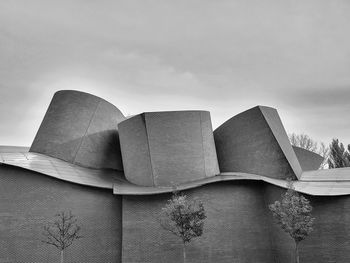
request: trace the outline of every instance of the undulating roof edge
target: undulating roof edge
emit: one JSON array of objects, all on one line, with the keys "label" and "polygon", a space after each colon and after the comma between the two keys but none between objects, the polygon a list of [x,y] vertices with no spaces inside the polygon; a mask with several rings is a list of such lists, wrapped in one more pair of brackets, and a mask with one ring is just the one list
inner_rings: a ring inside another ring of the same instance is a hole
[{"label": "undulating roof edge", "polygon": [[[109,169],[94,169],[86,168],[51,157],[41,154],[26,152],[14,152],[16,147],[5,146],[7,147],[0,146],[0,164],[13,166],[29,170],[61,180],[81,185],[107,189],[113,189],[113,193],[117,195],[151,195],[167,193],[171,193],[175,187],[147,187],[135,185],[125,180],[123,172]],[[350,168],[339,168],[338,169],[307,171],[303,172],[300,180],[294,182],[295,190],[301,193],[316,196],[333,196],[350,195]],[[287,181],[254,174],[231,172],[226,172],[216,176],[190,182],[176,186],[176,190],[187,190],[214,183],[229,181],[261,181],[283,188],[287,188]]]},{"label": "undulating roof edge", "polygon": [[[115,183],[113,189],[113,193],[117,195],[151,195],[169,193],[173,192],[175,190],[179,191],[191,189],[210,184],[219,182],[232,181],[261,181],[283,188],[287,189],[287,180],[276,179],[254,174],[231,172],[225,172],[227,173],[222,173],[216,176],[203,179],[179,185],[175,187],[145,187],[136,185],[126,181],[120,181]],[[314,196],[333,196],[350,195],[350,181],[294,181],[294,186],[296,191],[302,193]]]},{"label": "undulating roof edge", "polygon": [[110,169],[92,169],[83,167],[63,161],[59,159],[41,154],[28,152],[3,152],[0,146],[0,164],[3,164],[17,167],[32,171],[58,179],[69,182],[81,185],[100,188],[113,189],[113,184],[119,181],[123,181],[124,176],[123,172]]}]

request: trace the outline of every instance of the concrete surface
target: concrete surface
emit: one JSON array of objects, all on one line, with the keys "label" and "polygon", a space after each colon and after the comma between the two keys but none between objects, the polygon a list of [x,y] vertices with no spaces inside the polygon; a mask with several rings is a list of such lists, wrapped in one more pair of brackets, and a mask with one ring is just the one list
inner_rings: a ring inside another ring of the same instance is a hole
[{"label": "concrete surface", "polygon": [[47,176],[77,184],[96,187],[99,188],[113,189],[113,184],[118,181],[125,181],[123,172],[110,169],[92,169],[83,167],[66,162],[59,159],[44,155],[30,152],[10,152],[8,153],[0,152],[0,164],[10,165],[37,172]]},{"label": "concrete surface", "polygon": [[319,168],[322,163],[324,158],[318,154],[296,146],[293,146],[293,149],[296,155],[301,167],[303,171],[308,171],[315,170],[319,169]]}]

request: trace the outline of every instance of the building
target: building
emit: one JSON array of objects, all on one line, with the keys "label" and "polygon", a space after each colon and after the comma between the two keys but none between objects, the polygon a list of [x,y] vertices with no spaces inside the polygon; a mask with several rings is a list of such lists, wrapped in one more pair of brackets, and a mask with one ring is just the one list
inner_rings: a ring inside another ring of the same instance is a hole
[{"label": "building", "polygon": [[285,190],[287,178],[294,178],[296,190],[308,196],[314,208],[315,230],[303,244],[300,257],[306,262],[348,262],[350,258],[350,198],[350,169],[316,170],[323,159],[318,155],[300,148],[292,147],[276,110],[268,107],[258,106],[232,117],[213,132],[209,112],[201,111],[149,112],[127,118],[114,106],[101,98],[79,91],[59,91],[54,96],[35,138],[30,148],[10,147],[0,147],[0,262],[58,262],[59,255],[55,248],[41,242],[43,225],[52,219],[53,215],[62,210],[71,210],[81,222],[84,237],[71,246],[66,253],[66,262],[111,263],[178,262],[182,252],[180,241],[161,228],[157,220],[158,214],[175,187],[203,200],[207,213],[204,235],[191,243],[188,252],[188,261],[201,263],[224,262],[242,262],[279,263],[290,262],[293,254],[293,241],[274,224],[267,205],[278,199]]}]

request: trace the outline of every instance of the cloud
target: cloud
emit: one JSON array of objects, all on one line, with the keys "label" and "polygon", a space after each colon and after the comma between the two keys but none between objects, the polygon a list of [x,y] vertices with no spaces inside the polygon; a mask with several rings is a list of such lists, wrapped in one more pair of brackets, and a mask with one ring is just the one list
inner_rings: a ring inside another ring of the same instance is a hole
[{"label": "cloud", "polygon": [[[78,89],[98,95],[112,102],[127,114],[135,114],[142,111],[190,109],[211,110],[214,127],[219,125],[234,114],[259,104],[278,108],[289,131],[308,131],[312,136],[325,139],[338,134],[350,142],[350,136],[346,135],[348,127],[338,115],[349,110],[347,103],[350,80],[350,37],[348,33],[350,2],[343,0],[338,1],[314,0],[305,2],[266,0],[213,1],[209,0],[173,1],[168,0],[156,1],[92,1],[72,0],[52,1],[36,0],[32,1],[15,0],[0,2],[0,110],[9,114],[0,116],[0,121],[7,124],[0,129],[1,143],[10,144],[30,144],[53,93],[59,89]],[[322,127],[339,127],[337,133]]]}]

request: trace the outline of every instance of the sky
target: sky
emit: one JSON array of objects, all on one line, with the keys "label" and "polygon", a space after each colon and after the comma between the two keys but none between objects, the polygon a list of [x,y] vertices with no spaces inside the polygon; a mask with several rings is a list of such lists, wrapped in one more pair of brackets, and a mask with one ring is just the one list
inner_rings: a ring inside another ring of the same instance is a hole
[{"label": "sky", "polygon": [[305,133],[314,139],[328,144],[332,138],[338,138],[346,144],[350,143],[350,122],[347,118],[350,108],[350,0],[284,0],[138,0],[101,0],[97,1],[87,0],[0,0],[0,145],[17,145],[30,146],[54,93],[63,89],[74,89],[94,94],[114,104],[126,115],[133,115],[141,112],[196,109],[210,111],[214,129],[233,116],[256,105],[270,106],[277,109],[287,132]]}]

